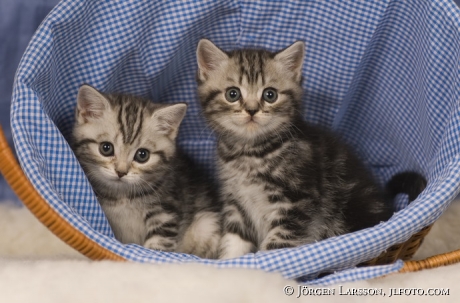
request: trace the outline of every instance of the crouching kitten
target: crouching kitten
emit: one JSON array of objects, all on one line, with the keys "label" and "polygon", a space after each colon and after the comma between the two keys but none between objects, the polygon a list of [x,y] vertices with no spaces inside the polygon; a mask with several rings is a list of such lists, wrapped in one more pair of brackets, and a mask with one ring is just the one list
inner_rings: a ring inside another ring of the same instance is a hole
[{"label": "crouching kitten", "polygon": [[220,235],[220,208],[213,190],[201,172],[196,169],[193,164],[177,147],[175,141],[180,124],[186,112],[187,104],[156,104],[139,97],[117,94],[105,94],[88,85],[82,85],[78,91],[75,125],[73,131],[73,150],[88,178],[117,239],[123,243],[133,243],[157,250],[190,253],[201,257],[212,258],[216,257]]},{"label": "crouching kitten", "polygon": [[297,42],[285,49],[274,53],[262,50],[247,49],[224,52],[208,40],[204,39],[199,42],[197,50],[198,74],[198,91],[204,116],[217,135],[217,165],[223,202],[223,233],[220,258],[230,258],[261,250],[294,247],[370,227],[389,219],[393,213],[391,195],[395,194],[394,190],[409,193],[416,197],[425,186],[423,177],[415,173],[405,173],[397,176],[390,184],[390,191],[386,192],[378,185],[355,154],[337,136],[304,121],[301,115],[302,85],[302,68],[305,52],[303,42]]}]

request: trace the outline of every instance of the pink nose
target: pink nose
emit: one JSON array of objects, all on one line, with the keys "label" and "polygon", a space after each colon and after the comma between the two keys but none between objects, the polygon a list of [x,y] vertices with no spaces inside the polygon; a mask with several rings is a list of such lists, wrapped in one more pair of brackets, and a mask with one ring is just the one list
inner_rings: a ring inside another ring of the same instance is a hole
[{"label": "pink nose", "polygon": [[117,171],[116,172],[119,178],[121,178],[127,174],[128,173]]}]

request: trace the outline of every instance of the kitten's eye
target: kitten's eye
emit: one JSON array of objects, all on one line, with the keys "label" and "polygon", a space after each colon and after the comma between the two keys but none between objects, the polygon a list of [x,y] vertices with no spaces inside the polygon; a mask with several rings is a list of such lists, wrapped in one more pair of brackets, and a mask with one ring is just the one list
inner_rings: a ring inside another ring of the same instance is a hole
[{"label": "kitten's eye", "polygon": [[274,103],[277,99],[278,95],[276,90],[272,88],[266,88],[263,92],[262,96],[263,100],[264,100],[269,103]]},{"label": "kitten's eye", "polygon": [[134,155],[134,160],[139,163],[144,163],[148,160],[150,156],[150,152],[147,150],[142,148],[137,150],[135,156]]},{"label": "kitten's eye", "polygon": [[99,147],[99,150],[100,154],[106,157],[113,156],[114,154],[114,148],[112,143],[108,142],[102,142]]},{"label": "kitten's eye", "polygon": [[240,90],[238,88],[234,87],[227,89],[225,96],[226,100],[230,102],[235,102],[239,100],[241,96]]}]

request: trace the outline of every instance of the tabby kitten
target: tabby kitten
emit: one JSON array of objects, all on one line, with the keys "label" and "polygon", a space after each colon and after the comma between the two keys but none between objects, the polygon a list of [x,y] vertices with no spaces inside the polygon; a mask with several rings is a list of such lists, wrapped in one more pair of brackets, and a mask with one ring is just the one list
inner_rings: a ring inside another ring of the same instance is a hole
[{"label": "tabby kitten", "polygon": [[88,85],[82,85],[78,92],[75,122],[72,147],[88,178],[117,239],[123,243],[132,243],[139,244],[151,249],[189,253],[208,258],[216,257],[220,235],[220,209],[212,189],[205,181],[202,175],[176,146],[175,140],[179,127],[187,108],[186,104],[159,105],[138,97],[116,94],[103,94]]},{"label": "tabby kitten", "polygon": [[[237,257],[250,252],[298,246],[370,227],[389,219],[393,212],[391,200],[376,183],[354,153],[335,136],[328,132],[303,121],[300,110],[302,94],[302,67],[305,51],[303,42],[297,42],[277,53],[260,50],[237,50],[227,53],[221,50],[208,40],[204,39],[199,42],[197,50],[198,74],[198,91],[203,113],[208,123],[217,134],[217,162],[221,189],[220,194],[224,202],[223,217],[223,236],[220,249],[220,258]],[[414,174],[416,179],[422,176]]]}]

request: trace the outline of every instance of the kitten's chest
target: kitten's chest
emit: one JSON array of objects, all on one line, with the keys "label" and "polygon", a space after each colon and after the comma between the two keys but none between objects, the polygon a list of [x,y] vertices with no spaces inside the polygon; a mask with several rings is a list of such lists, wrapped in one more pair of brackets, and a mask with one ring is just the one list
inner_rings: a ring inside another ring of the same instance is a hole
[{"label": "kitten's chest", "polygon": [[146,227],[144,221],[144,217],[145,217],[143,208],[138,206],[134,201],[126,199],[121,199],[115,204],[112,203],[108,205],[102,203],[104,212],[115,235],[118,240],[123,243],[133,243],[143,245],[145,240],[146,232]]},{"label": "kitten's chest", "polygon": [[271,223],[280,217],[280,209],[283,205],[280,203],[271,203],[270,198],[274,193],[272,189],[267,189],[266,183],[259,175],[266,172],[266,164],[262,161],[253,161],[252,163],[226,164],[221,165],[220,175],[222,180],[222,192],[224,201],[231,197],[235,199],[252,223],[260,243],[264,239],[271,227]]}]

